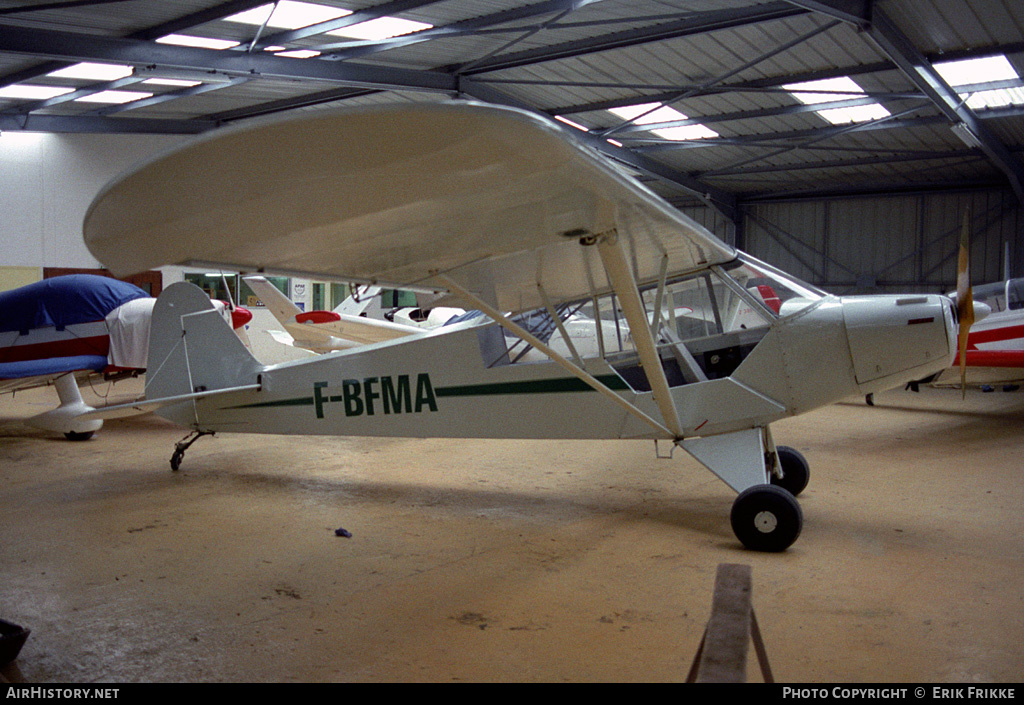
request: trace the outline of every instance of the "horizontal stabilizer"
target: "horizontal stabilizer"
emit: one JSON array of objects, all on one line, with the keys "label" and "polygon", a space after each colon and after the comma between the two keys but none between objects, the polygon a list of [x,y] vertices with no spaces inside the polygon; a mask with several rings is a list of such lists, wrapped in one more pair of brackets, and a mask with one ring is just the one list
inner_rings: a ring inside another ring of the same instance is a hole
[{"label": "horizontal stabilizer", "polygon": [[213,390],[154,399],[140,399],[125,403],[94,408],[77,416],[83,419],[102,419],[125,418],[153,412],[160,408],[186,401],[194,401],[217,395],[245,391],[258,391],[260,387],[259,383],[245,386]]}]

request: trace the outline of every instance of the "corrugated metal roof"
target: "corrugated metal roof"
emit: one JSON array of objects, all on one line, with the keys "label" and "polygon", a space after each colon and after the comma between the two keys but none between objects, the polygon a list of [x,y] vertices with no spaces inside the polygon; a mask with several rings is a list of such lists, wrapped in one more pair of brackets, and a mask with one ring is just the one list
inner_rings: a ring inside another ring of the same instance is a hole
[{"label": "corrugated metal roof", "polygon": [[[184,90],[136,83],[122,90],[146,90],[164,98],[112,108],[58,99],[42,102],[0,96],[0,129],[144,131],[199,131],[266,113],[360,104],[467,97],[521,105],[549,115],[562,114],[589,129],[593,140],[605,131],[627,151],[608,150],[671,194],[707,192],[725,205],[772,194],[829,193],[977,185],[1019,187],[1024,175],[1024,105],[961,114],[929,97],[899,63],[918,52],[931,62],[1004,53],[1024,76],[1024,4],[1015,0],[877,0],[871,24],[854,16],[864,3],[848,2],[849,14],[818,12],[781,0],[606,0],[584,3],[574,0],[318,0],[318,4],[360,12],[358,17],[395,16],[433,25],[433,30],[372,44],[321,33],[284,37],[283,47],[324,50],[318,58],[273,61],[262,45],[283,31],[230,22],[224,17],[261,4],[258,0],[139,0],[58,7],[40,2],[41,10],[27,11],[29,0],[0,1],[0,85],[53,85],[96,90],[112,86],[47,76],[55,67],[79,61],[124,62],[168,75],[185,73],[201,79],[233,77],[236,82]],[[782,88],[788,83],[847,75],[892,115],[876,123],[833,126]],[[647,129],[615,129],[622,123],[607,107],[662,101],[719,134],[696,144],[664,140]],[[238,40],[243,50],[196,53],[152,42],[169,32]],[[950,128],[954,121],[967,123],[981,137],[982,146],[965,144]],[[883,31],[882,17],[890,18],[892,29]],[[844,2],[820,3],[842,10]]]}]

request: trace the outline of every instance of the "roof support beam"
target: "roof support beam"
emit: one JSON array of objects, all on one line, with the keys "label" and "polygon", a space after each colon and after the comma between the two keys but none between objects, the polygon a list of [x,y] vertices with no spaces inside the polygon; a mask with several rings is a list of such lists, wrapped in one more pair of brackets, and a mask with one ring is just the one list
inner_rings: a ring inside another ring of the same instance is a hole
[{"label": "roof support beam", "polygon": [[[386,39],[369,42],[338,42],[312,47],[324,54],[340,60],[354,59],[388,50],[446,37],[460,36],[492,26],[511,23],[546,15],[572,11],[594,0],[546,0],[541,2],[523,7],[518,7],[445,25]],[[508,31],[529,31],[530,27],[522,30],[512,27]]]},{"label": "roof support beam", "polygon": [[448,73],[322,61],[300,61],[268,55],[264,52],[251,54],[171,45],[132,39],[104,37],[79,33],[31,28],[0,23],[0,43],[5,52],[44,56],[59,60],[111,62],[139,66],[155,66],[223,73],[229,75],[323,81],[352,86],[455,93],[456,78]]},{"label": "roof support beam", "polygon": [[864,28],[870,23],[873,6],[873,0],[786,0],[791,4],[814,12],[823,14],[855,26],[859,28]]},{"label": "roof support beam", "polygon": [[805,14],[806,10],[795,7],[786,2],[777,1],[749,7],[694,13],[672,22],[667,22],[641,28],[509,54],[496,56],[486,61],[475,64],[467,74],[474,75],[592,53],[627,47],[732,28]]},{"label": "roof support beam", "polygon": [[966,143],[972,136],[985,154],[1006,176],[1019,201],[1024,204],[1024,163],[1017,159],[965,104],[963,100],[916,48],[909,39],[883,11],[875,9],[871,23],[864,32],[887,57],[893,61],[910,81],[927,96],[951,123],[953,127],[961,125],[966,134],[957,133]]},{"label": "roof support beam", "polygon": [[287,44],[305,38],[322,34],[346,27],[382,17],[396,14],[439,2],[441,0],[392,0],[369,9],[355,11],[348,15],[331,20],[291,30],[282,31],[259,39],[254,45],[252,49],[260,49],[267,46]]},{"label": "roof support beam", "polygon": [[[704,183],[688,175],[624,147],[614,145],[600,135],[573,130],[572,134],[582,141],[609,158],[641,172],[677,186],[692,194],[720,213],[728,220],[734,223],[739,222],[740,216],[735,195]],[[500,91],[482,82],[463,77],[460,81],[460,93],[492,103],[538,112],[533,108]]]}]

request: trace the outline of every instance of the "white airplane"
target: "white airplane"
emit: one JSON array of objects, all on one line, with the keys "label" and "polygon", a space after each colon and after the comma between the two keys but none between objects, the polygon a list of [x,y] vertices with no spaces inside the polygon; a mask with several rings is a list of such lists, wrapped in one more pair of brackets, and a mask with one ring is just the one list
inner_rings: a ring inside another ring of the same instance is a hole
[{"label": "white airplane", "polygon": [[[983,318],[975,322],[970,331],[965,352],[966,383],[976,385],[1012,384],[1024,381],[1024,278],[1013,278],[1002,281],[973,287],[973,302],[987,306],[990,312]],[[944,371],[931,381],[933,385],[959,384],[959,380],[954,380],[959,364],[959,353],[952,369]]]},{"label": "white airplane", "polygon": [[349,297],[334,311],[318,310],[304,312],[282,292],[264,277],[256,275],[250,275],[243,278],[263,304],[269,309],[277,321],[285,328],[285,332],[277,331],[267,331],[277,342],[306,349],[316,353],[324,353],[399,338],[421,331],[417,326],[397,324],[390,321],[367,318],[360,315],[375,294],[379,291],[379,287],[372,287]]},{"label": "white airplane", "polygon": [[[726,245],[553,123],[522,110],[453,101],[317,113],[217,131],[113,180],[94,200],[83,223],[86,245],[101,262],[121,275],[171,263],[223,267],[436,292],[482,315],[392,340],[264,367],[216,320],[207,297],[187,283],[166,288],[154,310],[145,400],[92,413],[103,415],[149,409],[196,432],[176,447],[171,466],[177,468],[186,447],[202,434],[231,431],[287,434],[578,439],[646,439],[684,449],[739,494],[731,510],[732,529],[744,545],[756,550],[784,551],[802,532],[802,511],[795,497],[809,481],[807,463],[797,451],[776,445],[769,424],[854,395],[890,388],[947,368],[957,349],[957,312],[950,298],[938,295],[833,297]],[[559,352],[545,342],[543,330],[562,328],[573,312],[596,321],[594,350]],[[509,354],[509,337],[543,354],[543,361],[527,361]],[[254,177],[248,167],[253,161],[274,166]],[[779,301],[751,293],[769,285]],[[698,317],[673,315],[684,308],[703,312]]]},{"label": "white airplane", "polygon": [[[324,353],[397,338],[439,327],[453,321],[459,321],[467,313],[464,309],[452,307],[388,307],[379,300],[389,292],[382,293],[381,287],[361,286],[332,311],[320,310],[304,312],[279,289],[261,275],[247,275],[243,279],[286,331],[266,331],[279,343],[305,349],[315,353]],[[561,332],[552,323],[549,327],[547,343],[562,354],[569,354],[569,347],[562,336],[563,330],[576,348],[591,354],[596,350],[596,321],[574,313],[563,321]],[[547,358],[527,346],[522,346],[523,361],[533,361]],[[372,303],[384,320],[368,318],[365,313]],[[614,324],[604,322],[606,335],[614,331]]]}]

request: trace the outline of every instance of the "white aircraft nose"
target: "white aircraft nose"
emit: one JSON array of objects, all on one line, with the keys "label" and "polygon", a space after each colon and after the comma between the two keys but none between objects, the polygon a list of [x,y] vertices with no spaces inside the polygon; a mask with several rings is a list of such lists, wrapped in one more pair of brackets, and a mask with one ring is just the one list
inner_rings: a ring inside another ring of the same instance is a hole
[{"label": "white aircraft nose", "polygon": [[842,301],[844,318],[856,381],[866,393],[894,387],[939,371],[951,365],[956,346],[956,328],[951,303],[944,297],[934,295],[844,297]]}]

